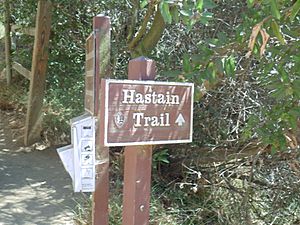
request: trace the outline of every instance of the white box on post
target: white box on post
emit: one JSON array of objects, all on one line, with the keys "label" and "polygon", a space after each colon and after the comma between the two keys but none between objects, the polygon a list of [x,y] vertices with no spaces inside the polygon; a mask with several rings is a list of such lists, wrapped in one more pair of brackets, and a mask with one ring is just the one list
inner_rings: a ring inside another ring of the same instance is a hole
[{"label": "white box on post", "polygon": [[75,192],[93,192],[95,189],[95,118],[89,115],[85,114],[84,115],[71,119],[71,134],[72,144],[74,147],[74,153],[73,157],[74,165],[74,175],[73,186]]}]

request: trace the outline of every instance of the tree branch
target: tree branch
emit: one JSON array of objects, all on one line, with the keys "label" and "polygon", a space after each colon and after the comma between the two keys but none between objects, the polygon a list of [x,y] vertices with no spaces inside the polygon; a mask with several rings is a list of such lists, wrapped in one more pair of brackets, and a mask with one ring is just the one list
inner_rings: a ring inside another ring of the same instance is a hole
[{"label": "tree branch", "polygon": [[134,49],[131,50],[131,54],[133,57],[137,57],[142,55],[146,56],[149,55],[158,42],[166,26],[166,25],[159,9],[159,7],[156,11],[152,25],[149,31]]},{"label": "tree branch", "polygon": [[[145,35],[147,27],[147,25],[150,19],[152,14],[153,14],[154,8],[155,5],[154,5],[150,3],[147,10],[146,14],[144,18],[141,26],[136,37],[132,39],[128,45],[128,49],[131,50],[137,45],[141,38]],[[133,34],[132,32],[130,39],[126,39],[129,40],[132,38]]]},{"label": "tree branch", "polygon": [[131,40],[134,34],[134,32],[135,28],[138,15],[139,9],[139,1],[137,0],[131,0],[132,5],[133,9],[132,18],[131,16],[130,24],[128,26],[128,32],[127,39],[128,41]]}]

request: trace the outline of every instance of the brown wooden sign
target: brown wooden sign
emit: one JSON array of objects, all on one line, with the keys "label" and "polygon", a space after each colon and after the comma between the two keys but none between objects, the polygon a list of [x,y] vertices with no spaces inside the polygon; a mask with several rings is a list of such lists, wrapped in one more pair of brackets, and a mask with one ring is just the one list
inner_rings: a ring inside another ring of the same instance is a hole
[{"label": "brown wooden sign", "polygon": [[119,80],[109,80],[102,80],[101,87],[102,95],[104,95],[105,103],[101,106],[104,111],[104,135],[102,143],[106,146],[121,146],[155,144],[182,143],[192,142],[193,110],[193,93],[194,87],[192,83],[159,82],[151,81]]}]

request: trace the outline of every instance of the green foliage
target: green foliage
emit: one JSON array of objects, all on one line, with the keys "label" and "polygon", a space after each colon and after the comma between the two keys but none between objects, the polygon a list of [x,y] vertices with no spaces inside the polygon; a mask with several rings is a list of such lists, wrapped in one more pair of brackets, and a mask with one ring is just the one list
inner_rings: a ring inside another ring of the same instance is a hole
[{"label": "green foliage", "polygon": [[160,164],[168,164],[169,162],[169,158],[168,160],[169,156],[170,158],[169,151],[168,149],[162,149],[164,150],[155,151],[153,155],[153,167],[154,169],[158,169]]},{"label": "green foliage", "polygon": [[227,76],[232,77],[234,76],[235,70],[235,60],[233,56],[229,56],[229,57],[224,59],[224,71]]},{"label": "green foliage", "polygon": [[269,0],[271,6],[271,10],[272,14],[275,18],[279,20],[281,16],[280,15],[279,9],[278,5],[277,0]]},{"label": "green foliage", "polygon": [[196,1],[192,0],[184,1],[183,3],[179,1],[167,0],[161,0],[160,3],[160,10],[164,19],[164,20],[167,24],[171,24],[172,20],[176,23],[180,22],[180,18],[186,26],[190,29],[194,26],[193,25],[199,21],[204,24],[206,24],[211,20],[213,15],[212,12],[207,11],[216,7],[216,4],[211,0],[198,0]]},{"label": "green foliage", "polygon": [[[268,89],[268,98],[265,105],[262,106],[262,111],[261,115],[252,117],[245,132],[249,135],[255,134],[262,139],[263,143],[272,146],[273,151],[286,149],[290,144],[286,135],[289,129],[294,133],[298,130],[297,121],[300,117],[299,103],[300,99],[299,86],[300,88],[300,74],[298,69],[300,66],[299,61],[299,50],[300,44],[299,39],[299,33],[295,32],[299,29],[299,18],[294,13],[289,14],[291,23],[278,17],[279,7],[275,1],[271,1],[272,5],[272,14],[274,18],[271,22],[266,24],[270,32],[279,42],[271,38],[270,45],[264,58],[259,59],[259,64],[256,69],[256,75],[262,87]],[[292,7],[292,11],[296,11],[298,0]],[[253,133],[248,131],[252,129]],[[296,17],[295,21],[292,20]]]},{"label": "green foliage", "polygon": [[272,20],[271,24],[271,28],[273,32],[273,34],[277,37],[281,44],[285,44],[285,40],[281,32],[281,30],[279,26],[275,20]]},{"label": "green foliage", "polygon": [[[52,128],[61,134],[66,132],[69,123],[69,119],[83,112],[84,82],[85,52],[85,41],[92,30],[92,18],[100,12],[106,12],[110,9],[111,15],[114,41],[118,42],[121,45],[112,45],[112,51],[113,56],[112,63],[119,61],[118,55],[126,46],[126,41],[118,34],[124,32],[124,29],[119,29],[126,21],[118,18],[126,18],[129,13],[123,10],[125,6],[124,1],[111,1],[108,6],[104,1],[94,2],[87,2],[83,5],[81,0],[71,1],[58,0],[53,2],[51,34],[50,39],[46,87],[45,103],[51,110],[46,109],[46,115],[45,120],[47,129]],[[20,25],[26,27],[34,27],[37,5],[37,1],[29,0],[18,0],[11,3],[12,11],[13,24]],[[33,38],[20,33],[13,33],[13,43],[16,47],[13,52],[13,60],[18,62],[30,70],[32,57],[33,43]],[[113,72],[118,71],[118,66],[125,67],[116,62]],[[121,12],[124,16],[120,16],[118,9],[122,9]],[[121,58],[125,54],[120,54]],[[121,72],[124,73],[124,67]],[[125,58],[129,58],[127,54]]]},{"label": "green foliage", "polygon": [[[278,137],[284,135],[284,130],[295,126],[295,117],[289,115],[297,106],[299,78],[291,78],[296,75],[297,57],[298,52],[291,49],[298,49],[299,19],[298,15],[300,7],[299,1],[293,2],[272,0],[256,1],[248,0],[247,5],[237,2],[238,7],[241,13],[232,13],[240,16],[236,23],[232,23],[230,10],[234,10],[226,1],[223,3],[210,0],[184,1],[161,0],[156,2],[164,20],[168,25],[160,43],[152,53],[153,58],[157,60],[160,71],[160,80],[190,81],[195,83],[195,101],[199,102],[205,93],[215,88],[223,78],[238,79],[236,74],[240,68],[248,68],[241,64],[243,55],[253,27],[264,20],[262,28],[272,36],[267,47],[266,45],[267,58],[262,60],[258,54],[263,41],[258,35],[253,51],[252,60],[258,60],[257,70],[261,84],[270,89],[270,98],[267,102],[262,114],[258,116],[262,131],[256,133],[269,144],[273,141],[262,137],[268,135],[267,131],[278,130],[278,136],[274,140],[284,140]],[[83,112],[85,45],[85,39],[90,34],[92,17],[100,12],[109,12],[112,22],[112,61],[111,59],[113,77],[120,78],[126,77],[126,68],[130,53],[127,48],[127,40],[129,21],[134,16],[128,8],[128,1],[110,1],[109,3],[102,1],[87,2],[83,5],[81,0],[71,1],[58,0],[53,2],[53,13],[47,84],[46,102],[53,108],[53,114],[62,115],[55,125]],[[12,17],[15,24],[30,27],[34,27],[37,2],[32,0],[23,1],[19,0],[12,2]],[[14,37],[17,47],[13,54],[14,59],[30,69],[32,48],[32,38],[16,33]],[[139,9],[135,23],[140,25],[150,4],[149,1],[139,0],[138,5]],[[173,42],[167,43],[167,39],[173,39],[178,34],[175,47]],[[276,115],[270,113],[277,109],[275,105],[282,106]],[[287,59],[293,64],[291,69],[286,69]],[[266,74],[276,70],[280,76]],[[133,34],[138,31],[138,26],[134,26]],[[274,142],[274,146],[284,146]],[[286,53],[282,55],[285,49],[289,49]],[[230,16],[225,17],[224,11]],[[177,44],[183,48],[176,48]],[[170,55],[169,51],[175,53]],[[135,3],[131,2],[131,7]],[[208,28],[208,33],[204,30]],[[259,130],[257,126],[255,130]]]},{"label": "green foliage", "polygon": [[300,42],[298,41],[291,41],[286,45],[281,45],[275,46],[269,49],[269,53],[273,56],[261,61],[262,65],[258,71],[261,85],[268,89],[270,96],[270,104],[263,106],[264,109],[260,119],[256,118],[255,123],[249,125],[253,126],[260,137],[261,137],[265,144],[271,144],[276,149],[280,149],[282,150],[286,148],[286,140],[285,135],[288,129],[297,130],[297,121],[300,116],[299,104],[300,96],[299,88],[300,86],[300,75],[298,69],[300,67],[299,52]]},{"label": "green foliage", "polygon": [[168,1],[163,1],[165,0],[161,1],[159,6],[163,17],[165,22],[169,24],[171,24],[172,20],[172,17],[169,6]]},{"label": "green foliage", "polygon": [[[286,130],[296,130],[299,113],[300,84],[299,77],[300,60],[299,53],[299,16],[300,2],[270,0],[258,1],[252,0],[242,1],[228,1],[198,0],[176,1],[162,0],[155,3],[167,25],[158,44],[155,49],[149,49],[151,57],[157,61],[160,80],[186,81],[195,82],[194,147],[206,145],[213,148],[223,146],[229,149],[235,145],[242,146],[243,142],[253,138],[258,138],[275,150],[287,148]],[[299,213],[299,194],[293,200],[286,192],[278,197],[268,188],[273,181],[268,173],[264,172],[262,181],[268,180],[267,184],[257,192],[253,185],[261,185],[251,181],[249,165],[253,165],[253,172],[260,168],[254,168],[258,163],[241,161],[242,165],[225,164],[215,165],[195,165],[205,169],[210,168],[205,179],[198,174],[196,178],[188,172],[182,179],[178,174],[169,182],[175,185],[154,184],[151,210],[151,224],[239,224],[253,217],[253,223],[273,224],[275,212],[279,212],[276,224],[289,224],[296,220]],[[137,1],[139,10],[133,14],[134,1],[109,1],[55,0],[54,4],[46,98],[47,105],[45,122],[49,128],[62,133],[69,129],[68,120],[83,111],[85,40],[92,30],[91,23],[93,16],[103,12],[112,17],[112,58],[111,62],[113,78],[125,78],[130,52],[128,45],[129,28],[134,20],[133,37],[137,34],[146,14],[150,1],[143,0]],[[13,18],[15,23],[26,26],[34,26],[34,17],[36,10],[36,0],[18,0],[13,2]],[[122,180],[115,173],[112,177],[114,186],[110,208],[110,220],[112,224],[120,224]],[[14,52],[14,58],[30,69],[32,39],[17,33],[17,48]],[[271,37],[266,46],[265,53],[260,57],[259,50],[264,41],[259,32],[250,58],[246,58],[247,46],[254,26],[262,22],[261,26]],[[171,166],[176,152],[164,148],[154,153],[154,168],[162,171],[164,166]],[[154,17],[154,12],[150,17],[142,37],[151,29],[150,24]],[[181,154],[178,158],[190,156],[196,162],[195,156],[202,155],[196,152],[189,154]],[[85,209],[79,208],[79,218],[84,219]],[[242,130],[247,140],[240,139]],[[213,170],[219,171],[214,178]],[[207,182],[206,178],[212,178],[212,182]],[[275,205],[274,200],[282,207]],[[243,170],[235,172],[235,168]],[[168,174],[174,172],[168,169]],[[224,178],[226,173],[231,175]],[[280,189],[285,190],[284,184]],[[283,171],[290,171],[289,167]]]},{"label": "green foliage", "polygon": [[92,215],[91,217],[92,211],[92,196],[87,196],[86,194],[82,193],[82,199],[76,203],[75,209],[73,210],[74,214],[74,223],[77,225],[87,225],[92,224]]},{"label": "green foliage", "polygon": [[298,0],[297,0],[292,7],[290,18],[291,21],[293,21],[298,13],[300,9],[300,1]]},{"label": "green foliage", "polygon": [[[259,3],[252,1],[247,1],[249,8],[243,16],[243,22],[237,25],[235,35],[231,34],[225,36],[223,32],[214,33],[214,36],[200,41],[198,45],[198,49],[192,54],[183,53],[182,60],[182,71],[178,70],[163,74],[170,80],[181,80],[194,82],[196,86],[195,97],[195,102],[199,102],[203,95],[200,90],[208,91],[217,85],[223,77],[228,77],[236,79],[237,68],[240,67],[248,69],[250,65],[241,65],[242,59],[241,52],[235,49],[246,49],[246,45],[251,35],[251,28],[260,23],[262,24],[258,31],[258,35],[254,40],[253,57],[247,62],[250,64],[257,59],[256,69],[256,75],[261,87],[269,90],[268,96],[265,96],[265,103],[261,108],[261,114],[252,116],[257,119],[250,119],[247,127],[244,132],[248,138],[253,137],[258,137],[262,139],[263,143],[270,145],[275,149],[285,149],[288,145],[285,137],[287,130],[292,129],[294,133],[297,128],[297,120],[299,116],[299,73],[296,68],[299,68],[298,58],[299,52],[299,17],[296,16],[299,9],[299,0],[292,5],[287,1],[266,0]],[[197,1],[199,9],[203,7],[219,7],[214,5],[202,5],[202,1]],[[185,16],[192,16],[188,12],[184,11]],[[261,59],[261,54],[266,51],[265,55]],[[254,11],[252,7],[260,7]],[[272,36],[268,40],[268,34]],[[232,50],[230,46],[234,46]],[[291,23],[288,21],[295,21]]]}]

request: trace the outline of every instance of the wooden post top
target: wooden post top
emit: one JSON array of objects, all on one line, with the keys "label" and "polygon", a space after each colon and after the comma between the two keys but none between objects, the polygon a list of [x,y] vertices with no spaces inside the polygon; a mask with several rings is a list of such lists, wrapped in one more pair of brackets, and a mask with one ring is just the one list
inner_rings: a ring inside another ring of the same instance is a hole
[{"label": "wooden post top", "polygon": [[128,74],[128,78],[131,80],[154,80],[156,73],[156,65],[155,61],[143,56],[136,58],[129,61]]},{"label": "wooden post top", "polygon": [[96,16],[93,19],[93,25],[94,29],[100,29],[100,28],[104,30],[109,29],[110,29],[110,17],[106,16],[102,15],[104,14],[100,14]]}]

